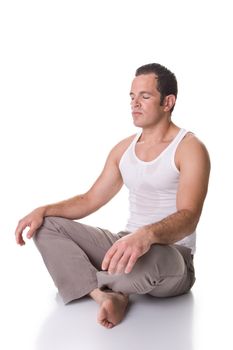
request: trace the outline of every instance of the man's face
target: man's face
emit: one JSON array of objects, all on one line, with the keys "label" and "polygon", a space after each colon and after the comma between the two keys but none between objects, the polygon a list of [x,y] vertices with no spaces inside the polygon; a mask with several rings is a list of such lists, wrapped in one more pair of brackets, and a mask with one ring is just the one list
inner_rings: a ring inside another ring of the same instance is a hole
[{"label": "man's face", "polygon": [[149,74],[145,74],[135,77],[132,83],[130,94],[131,100],[131,106],[133,119],[135,126],[140,127],[145,127],[152,126],[158,123],[164,115],[164,108],[160,104],[160,93],[157,89],[157,79],[154,73]]}]

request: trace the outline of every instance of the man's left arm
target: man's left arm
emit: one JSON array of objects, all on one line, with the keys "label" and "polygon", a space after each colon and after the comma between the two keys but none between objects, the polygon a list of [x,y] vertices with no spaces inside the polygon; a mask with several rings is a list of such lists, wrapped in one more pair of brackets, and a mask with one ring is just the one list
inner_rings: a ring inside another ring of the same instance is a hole
[{"label": "man's left arm", "polygon": [[130,273],[138,258],[146,253],[150,248],[152,244],[172,244],[182,239],[192,233],[195,229],[198,223],[207,192],[210,169],[210,161],[208,153],[205,147],[194,135],[191,134],[186,136],[179,146],[176,153],[175,159],[176,165],[180,172],[180,177],[177,195],[177,211],[156,223],[144,226],[115,242],[106,254],[102,264],[102,268],[110,273]]}]

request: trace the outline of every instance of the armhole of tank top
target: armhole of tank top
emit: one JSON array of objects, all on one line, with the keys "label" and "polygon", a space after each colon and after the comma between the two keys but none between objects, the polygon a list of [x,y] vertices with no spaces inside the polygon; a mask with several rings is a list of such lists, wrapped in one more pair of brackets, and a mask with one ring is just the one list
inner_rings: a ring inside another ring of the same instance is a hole
[{"label": "armhole of tank top", "polygon": [[172,152],[171,159],[171,163],[173,168],[178,175],[180,172],[177,167],[175,161],[175,155],[178,147],[180,143],[189,131],[185,130],[187,129],[182,129],[182,131],[173,150]]},{"label": "armhole of tank top", "polygon": [[131,148],[133,147],[136,141],[139,137],[141,135],[141,131],[139,132],[138,132],[135,136],[132,141],[123,153],[120,159],[119,164],[119,169],[121,170],[122,161],[123,161],[126,156],[127,153],[130,149]]}]

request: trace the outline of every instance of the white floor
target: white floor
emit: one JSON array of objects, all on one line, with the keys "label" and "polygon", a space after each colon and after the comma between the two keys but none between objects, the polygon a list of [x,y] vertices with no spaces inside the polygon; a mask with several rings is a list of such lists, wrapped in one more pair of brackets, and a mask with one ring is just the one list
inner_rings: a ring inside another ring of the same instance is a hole
[{"label": "white floor", "polygon": [[[1,327],[0,348],[5,350],[20,349],[28,350],[75,349],[95,350],[100,349],[139,349],[180,350],[232,349],[231,325],[232,303],[232,288],[228,283],[227,277],[229,278],[227,270],[223,271],[221,265],[215,256],[216,250],[207,254],[204,249],[200,249],[196,257],[197,282],[194,286],[192,293],[179,297],[166,299],[157,299],[147,296],[131,296],[131,300],[127,315],[122,323],[110,331],[97,324],[96,319],[98,308],[97,304],[89,298],[84,298],[64,306],[47,272],[37,251],[32,242],[28,242],[26,246],[22,248],[16,246],[12,236],[12,240],[3,241],[1,247],[1,300],[1,310],[0,315]],[[223,254],[221,260],[225,259]]]}]

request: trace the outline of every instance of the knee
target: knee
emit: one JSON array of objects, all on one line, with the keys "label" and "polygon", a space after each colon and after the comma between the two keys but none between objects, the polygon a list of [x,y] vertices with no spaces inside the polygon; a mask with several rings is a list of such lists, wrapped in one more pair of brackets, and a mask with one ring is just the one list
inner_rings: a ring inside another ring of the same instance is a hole
[{"label": "knee", "polygon": [[159,277],[163,278],[165,276],[174,276],[179,275],[184,273],[185,269],[185,263],[183,258],[179,251],[173,246],[167,245],[153,245],[148,255],[148,259],[147,263],[149,266],[153,266],[154,271],[156,271],[156,275]]},{"label": "knee", "polygon": [[150,251],[138,259],[132,271],[128,274],[110,275],[106,272],[100,272],[96,274],[99,282],[99,287],[108,287],[117,292],[121,292],[127,294],[145,294],[164,283],[165,280],[176,280],[185,273],[185,265],[181,255],[173,246],[155,245],[150,250]]},{"label": "knee", "polygon": [[56,227],[57,218],[55,217],[45,217],[43,222],[41,226],[37,229],[33,236],[33,240],[37,247],[42,242],[48,239],[49,236],[53,233],[58,231]]},{"label": "knee", "polygon": [[181,278],[184,274],[186,270],[184,261],[182,256],[174,247],[166,245],[154,245],[148,253],[143,256],[138,260],[130,274],[125,274],[121,277],[122,279],[122,284],[128,286],[138,294],[144,294],[149,292],[156,287],[157,287],[164,283],[167,279],[176,281]]}]

